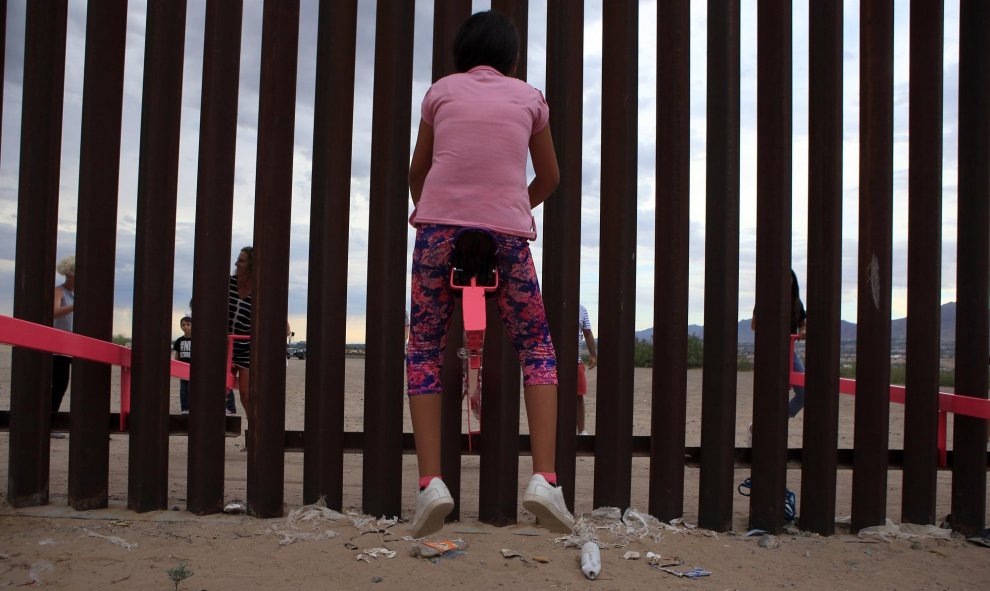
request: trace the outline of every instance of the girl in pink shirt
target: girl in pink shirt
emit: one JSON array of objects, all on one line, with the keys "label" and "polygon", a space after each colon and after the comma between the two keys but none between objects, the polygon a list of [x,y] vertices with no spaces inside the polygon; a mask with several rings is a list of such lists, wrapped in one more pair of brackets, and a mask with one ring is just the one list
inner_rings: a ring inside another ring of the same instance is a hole
[{"label": "girl in pink shirt", "polygon": [[[555,451],[557,388],[556,360],[528,241],[537,237],[531,210],[544,201],[559,183],[559,173],[548,122],[548,107],[540,91],[513,77],[519,56],[519,34],[508,19],[493,11],[476,13],[463,24],[453,44],[457,73],[435,82],[424,99],[417,141],[410,167],[409,182],[415,209],[409,222],[417,228],[411,278],[412,298],[407,364],[408,393],[420,474],[420,488],[411,536],[422,537],[438,531],[455,504],[440,475],[440,368],[455,299],[448,284],[451,252],[457,232],[466,227],[488,229],[497,243],[500,286],[496,293],[501,319],[516,348],[523,369],[525,397],[531,437],[534,474],[527,487],[522,503],[547,529],[570,532],[574,523],[555,480]],[[532,158],[536,178],[526,185],[527,154]]]}]

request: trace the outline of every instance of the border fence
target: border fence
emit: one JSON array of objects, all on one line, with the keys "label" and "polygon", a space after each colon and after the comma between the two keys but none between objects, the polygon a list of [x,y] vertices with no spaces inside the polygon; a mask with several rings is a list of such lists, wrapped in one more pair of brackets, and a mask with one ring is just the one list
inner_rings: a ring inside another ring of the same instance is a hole
[{"label": "border fence", "polygon": [[[600,339],[611,344],[600,356],[599,383],[610,384],[610,404],[598,406],[595,438],[574,438],[576,376],[560,372],[557,474],[573,507],[576,454],[595,455],[593,506],[629,507],[633,455],[649,456],[649,512],[664,521],[682,516],[686,464],[700,464],[699,523],[717,531],[731,527],[734,465],[742,459],[752,464],[751,527],[782,529],[787,461],[801,460],[801,528],[827,535],[834,532],[836,473],[847,461],[852,468],[852,528],[882,524],[886,517],[890,355],[893,141],[893,0],[861,0],[857,390],[854,449],[837,450],[839,367],[842,189],[843,2],[832,0],[810,2],[809,193],[807,400],[803,448],[788,451],[786,397],[790,376],[788,329],[792,164],[792,14],[789,0],[758,1],[758,78],[756,342],[752,452],[734,448],[740,206],[740,2],[708,2],[705,324],[701,447],[685,448],[688,269],[690,0],[657,3],[656,250],[654,316],[653,411],[650,436],[632,436],[637,167],[639,3],[603,2]],[[308,358],[304,433],[285,433],[284,319],[286,314],[300,1],[265,0],[262,34],[254,250],[257,270],[251,377],[256,412],[247,434],[247,502],[252,515],[282,515],[285,451],[304,449],[304,501],[342,505],[344,452],[363,454],[362,510],[377,515],[400,513],[402,454],[413,445],[402,429],[404,273],[369,273],[364,428],[358,433],[344,431],[344,355],[357,0],[322,1],[319,6],[309,259]],[[186,1],[148,0],[137,209],[128,506],[137,512],[167,508],[170,359],[160,344],[169,341]],[[226,291],[215,283],[229,272],[242,14],[242,0],[207,0],[197,184],[193,294],[197,309],[197,362],[191,367],[187,509],[202,515],[223,507],[225,412],[220,392],[226,385]],[[934,523],[938,455],[943,99],[943,2],[910,3],[910,101],[909,185],[908,333],[902,521]],[[117,205],[127,0],[88,2],[79,179],[76,333],[111,341],[114,262]],[[19,320],[51,325],[54,268],[65,67],[67,0],[27,2],[13,314]],[[956,392],[987,399],[990,180],[990,2],[960,0]],[[561,359],[577,357],[573,320],[578,314],[582,166],[584,3],[572,0],[547,0],[547,94],[561,175],[558,193],[545,206],[543,287],[551,331]],[[415,1],[378,0],[376,20],[369,233],[369,269],[405,269]],[[479,519],[499,525],[516,521],[517,467],[529,439],[520,435],[517,359],[500,331],[492,330],[485,351],[486,400],[481,444]],[[8,500],[14,507],[48,503],[50,355],[17,346],[12,360]],[[69,451],[69,504],[79,510],[107,507],[110,366],[81,360],[74,365]],[[951,454],[953,528],[970,533],[986,526],[987,420],[955,413]],[[462,440],[456,354],[461,331],[454,321],[445,368],[442,471],[455,499],[460,497]],[[454,71],[447,47],[471,8],[471,0],[435,0],[433,79]],[[528,1],[493,0],[492,6],[515,21],[524,41],[518,76],[525,77]],[[6,1],[0,1],[0,14],[6,43]]]}]

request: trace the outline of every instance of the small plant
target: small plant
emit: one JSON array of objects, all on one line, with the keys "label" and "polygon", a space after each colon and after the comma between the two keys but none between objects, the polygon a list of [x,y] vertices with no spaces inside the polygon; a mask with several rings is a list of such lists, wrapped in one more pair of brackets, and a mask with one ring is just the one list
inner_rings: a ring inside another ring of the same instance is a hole
[{"label": "small plant", "polygon": [[194,573],[190,570],[185,562],[180,562],[177,566],[167,569],[167,574],[170,580],[174,583],[176,591],[178,590],[178,586],[181,581],[192,576]]}]

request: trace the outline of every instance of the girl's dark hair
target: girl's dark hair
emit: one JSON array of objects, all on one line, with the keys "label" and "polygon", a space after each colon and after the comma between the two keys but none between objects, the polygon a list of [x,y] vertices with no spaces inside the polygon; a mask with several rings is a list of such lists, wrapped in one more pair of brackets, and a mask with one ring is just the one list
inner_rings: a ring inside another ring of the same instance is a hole
[{"label": "girl's dark hair", "polygon": [[510,75],[514,68],[518,59],[520,42],[518,31],[509,19],[495,11],[477,12],[469,17],[461,27],[455,39],[453,50],[456,70],[461,73],[466,72],[477,66],[486,65],[494,68],[504,75]]},{"label": "girl's dark hair", "polygon": [[802,319],[803,304],[800,297],[800,289],[798,280],[796,274],[792,268],[791,273],[792,282],[791,283],[792,298],[791,305],[791,324],[795,326],[799,325]]},{"label": "girl's dark hair", "polygon": [[248,268],[253,271],[253,246],[249,245],[242,248],[240,252],[244,252],[247,256]]}]

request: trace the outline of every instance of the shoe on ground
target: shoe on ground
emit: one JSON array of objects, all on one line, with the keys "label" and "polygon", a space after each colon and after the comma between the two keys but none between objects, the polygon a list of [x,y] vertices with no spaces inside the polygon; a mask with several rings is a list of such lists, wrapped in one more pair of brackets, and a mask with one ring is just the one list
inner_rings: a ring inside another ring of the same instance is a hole
[{"label": "shoe on ground", "polygon": [[445,518],[452,510],[454,506],[454,501],[448,489],[441,479],[435,478],[430,481],[429,485],[417,494],[415,515],[411,524],[410,536],[414,538],[419,538],[433,534],[441,529]]},{"label": "shoe on ground", "polygon": [[541,474],[534,474],[529,481],[523,499],[523,505],[525,509],[537,517],[539,524],[543,527],[552,531],[564,533],[572,533],[575,522],[574,518],[568,510],[564,500],[561,487],[549,484]]}]

